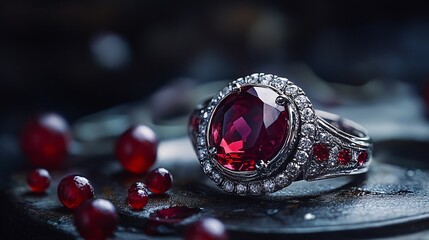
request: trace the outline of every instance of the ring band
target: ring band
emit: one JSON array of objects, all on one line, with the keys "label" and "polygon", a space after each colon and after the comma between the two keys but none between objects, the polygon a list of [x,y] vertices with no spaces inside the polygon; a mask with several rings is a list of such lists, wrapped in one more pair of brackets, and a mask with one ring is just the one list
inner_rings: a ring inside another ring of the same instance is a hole
[{"label": "ring band", "polygon": [[211,99],[198,106],[192,114],[189,126],[189,133],[200,163],[205,174],[226,192],[242,195],[257,195],[274,192],[286,187],[294,181],[303,180],[311,181],[328,178],[366,173],[372,158],[372,142],[366,130],[358,124],[352,121],[324,111],[315,110],[303,90],[288,79],[270,74],[256,73],[231,82]]}]

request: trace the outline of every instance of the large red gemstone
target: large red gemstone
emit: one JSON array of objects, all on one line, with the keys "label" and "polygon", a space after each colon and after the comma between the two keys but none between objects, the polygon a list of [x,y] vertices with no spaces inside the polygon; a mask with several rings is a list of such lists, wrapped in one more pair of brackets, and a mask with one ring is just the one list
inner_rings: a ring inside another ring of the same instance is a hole
[{"label": "large red gemstone", "polygon": [[289,126],[289,115],[287,109],[283,106],[276,105],[276,99],[278,95],[275,91],[268,87],[248,86],[244,86],[239,93],[233,93],[229,95],[220,102],[214,113],[210,126],[209,143],[211,147],[215,147],[217,151],[215,158],[225,168],[235,171],[251,171],[256,169],[256,163],[260,160],[267,162],[277,154],[284,144],[287,136],[287,130]]}]

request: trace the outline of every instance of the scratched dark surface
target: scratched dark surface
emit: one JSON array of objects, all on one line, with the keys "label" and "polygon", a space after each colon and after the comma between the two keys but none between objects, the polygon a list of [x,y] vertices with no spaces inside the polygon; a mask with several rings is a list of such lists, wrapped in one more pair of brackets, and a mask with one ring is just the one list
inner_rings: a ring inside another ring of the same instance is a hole
[{"label": "scratched dark surface", "polygon": [[[171,170],[175,178],[174,186],[168,194],[160,196],[152,196],[146,208],[142,211],[130,211],[125,202],[127,188],[134,181],[145,176],[131,176],[123,172],[116,161],[102,158],[89,160],[85,159],[80,160],[77,165],[65,172],[54,172],[52,185],[46,194],[36,195],[30,193],[25,183],[25,171],[15,173],[12,177],[12,187],[3,192],[5,201],[2,213],[7,215],[8,231],[22,238],[43,239],[55,237],[66,239],[73,239],[79,237],[74,227],[72,212],[62,207],[56,197],[56,186],[61,177],[68,173],[79,173],[89,178],[93,183],[96,190],[96,197],[106,198],[112,201],[120,214],[121,221],[114,238],[121,239],[126,238],[131,239],[152,238],[179,239],[186,225],[203,216],[214,216],[224,222],[233,239],[260,239],[266,237],[284,239],[302,239],[318,237],[320,239],[354,239],[382,237],[386,238],[402,236],[406,238],[417,233],[425,237],[424,231],[429,225],[429,173],[423,149],[427,148],[429,144],[424,142],[390,141],[376,144],[377,152],[376,161],[367,175],[354,179],[340,178],[308,183],[295,183],[285,190],[273,194],[260,197],[239,197],[225,194],[209,183],[197,165],[190,162],[165,166]],[[161,209],[169,209],[177,214],[164,220]],[[408,154],[408,160],[404,158]]]}]

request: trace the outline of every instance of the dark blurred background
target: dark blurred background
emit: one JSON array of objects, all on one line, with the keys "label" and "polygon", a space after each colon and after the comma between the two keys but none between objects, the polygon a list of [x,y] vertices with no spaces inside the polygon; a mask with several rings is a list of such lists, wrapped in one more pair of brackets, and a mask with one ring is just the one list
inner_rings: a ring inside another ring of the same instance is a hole
[{"label": "dark blurred background", "polygon": [[[380,95],[391,94],[386,90],[397,83],[410,89],[405,96],[411,94],[417,103],[427,107],[429,103],[429,12],[424,1],[354,1],[329,0],[325,1],[212,1],[208,3],[201,1],[119,1],[115,0],[93,1],[1,1],[0,6],[0,137],[3,166],[9,157],[19,152],[15,141],[23,120],[34,113],[44,111],[58,111],[71,123],[82,117],[114,106],[147,98],[166,84],[180,77],[188,78],[200,83],[221,79],[232,79],[256,72],[263,71],[286,76],[298,76],[293,80],[299,83],[306,75],[311,75],[304,84],[306,90],[315,85],[308,93],[323,105],[337,105],[350,94],[363,101],[368,96],[377,99]],[[331,99],[333,93],[338,94],[338,88],[334,91],[325,87],[332,83],[367,87],[358,94],[353,90],[347,89],[344,95]],[[374,81],[379,84],[367,86]]]}]

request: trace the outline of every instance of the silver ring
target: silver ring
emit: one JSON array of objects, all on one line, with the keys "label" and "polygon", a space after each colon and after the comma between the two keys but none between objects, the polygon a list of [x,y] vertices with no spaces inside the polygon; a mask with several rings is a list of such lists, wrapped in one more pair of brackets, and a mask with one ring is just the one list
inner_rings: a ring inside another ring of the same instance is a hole
[{"label": "silver ring", "polygon": [[189,133],[198,158],[204,172],[209,178],[226,192],[241,195],[257,195],[274,192],[285,188],[294,181],[303,180],[310,181],[328,178],[366,173],[372,158],[372,142],[366,130],[357,123],[326,112],[315,110],[303,90],[286,78],[270,74],[256,73],[231,82],[211,99],[198,106],[192,114],[189,126]]}]

